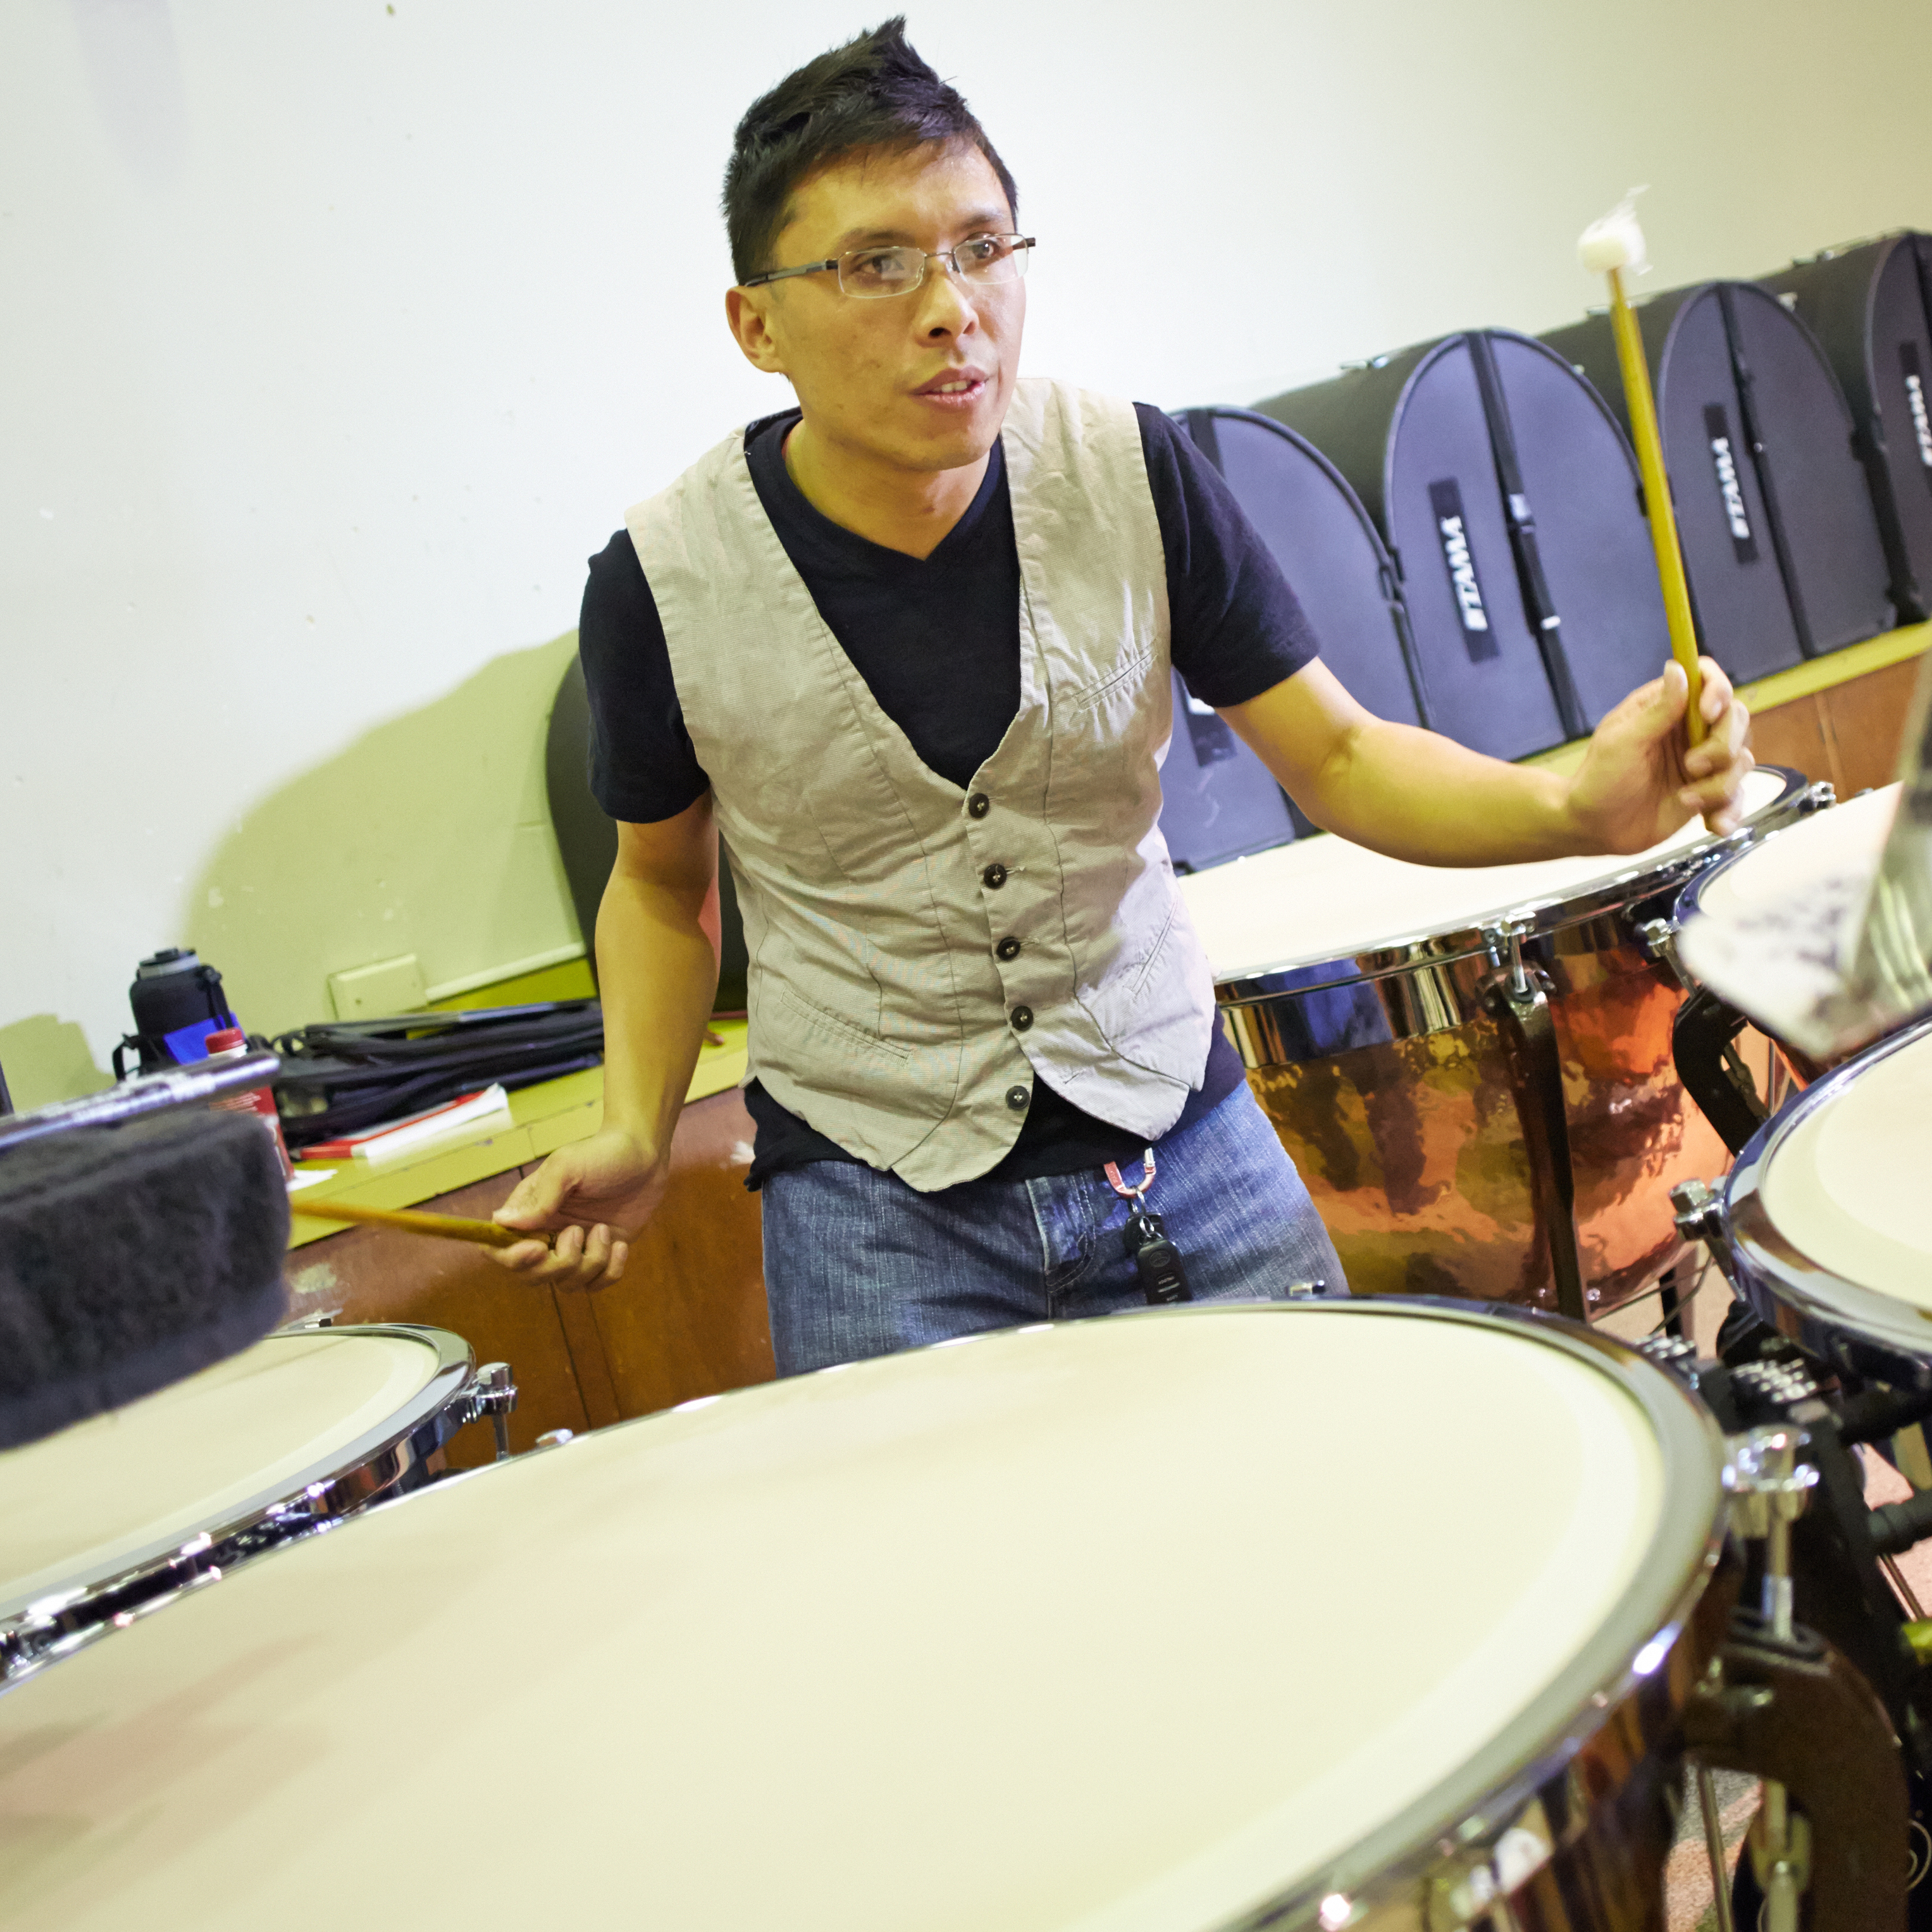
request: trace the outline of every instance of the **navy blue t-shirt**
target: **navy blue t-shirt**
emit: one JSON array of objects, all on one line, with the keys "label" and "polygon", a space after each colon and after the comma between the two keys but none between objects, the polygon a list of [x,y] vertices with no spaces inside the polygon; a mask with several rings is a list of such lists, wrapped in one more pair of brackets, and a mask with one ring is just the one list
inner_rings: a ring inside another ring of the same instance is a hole
[{"label": "navy blue t-shirt", "polygon": [[[789,477],[782,454],[796,410],[754,422],[746,431],[747,460],[764,508],[826,622],[884,710],[931,770],[963,789],[998,744],[1019,707],[1021,573],[1002,452],[997,442],[975,500],[928,558],[918,560],[848,532],[813,508]],[[1196,698],[1218,707],[1246,702],[1298,670],[1316,656],[1316,644],[1292,590],[1217,473],[1164,413],[1136,405],[1165,555],[1173,663]],[[695,802],[710,784],[686,730],[660,620],[627,530],[590,561],[579,641],[591,712],[590,786],[603,809],[620,820],[647,824],[676,815]],[[986,1179],[1015,1180],[1081,1171],[1139,1154],[1138,1138],[1075,1107],[1041,1080],[1016,1144]],[[780,1106],[754,1081],[745,1094],[758,1130],[750,1184],[808,1161],[856,1158]],[[1200,1089],[1191,1095],[1172,1133],[1190,1125],[1223,1100],[1243,1078],[1238,1056],[1216,1026]]]}]

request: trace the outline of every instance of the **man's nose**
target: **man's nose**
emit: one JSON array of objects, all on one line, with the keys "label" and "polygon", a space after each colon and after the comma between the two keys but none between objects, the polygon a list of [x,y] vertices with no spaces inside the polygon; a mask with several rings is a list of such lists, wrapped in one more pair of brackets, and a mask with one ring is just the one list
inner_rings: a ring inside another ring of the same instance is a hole
[{"label": "man's nose", "polygon": [[929,260],[926,275],[916,298],[920,305],[917,326],[923,335],[963,334],[976,326],[976,312],[964,283],[940,260]]}]

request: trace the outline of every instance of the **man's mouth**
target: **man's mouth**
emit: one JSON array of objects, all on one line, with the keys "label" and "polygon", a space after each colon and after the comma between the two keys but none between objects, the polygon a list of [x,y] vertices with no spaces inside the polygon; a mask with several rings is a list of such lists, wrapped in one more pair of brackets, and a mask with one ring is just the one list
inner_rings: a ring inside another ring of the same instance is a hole
[{"label": "man's mouth", "polygon": [[920,397],[952,403],[973,399],[984,390],[989,379],[986,372],[970,370],[947,370],[913,392]]}]

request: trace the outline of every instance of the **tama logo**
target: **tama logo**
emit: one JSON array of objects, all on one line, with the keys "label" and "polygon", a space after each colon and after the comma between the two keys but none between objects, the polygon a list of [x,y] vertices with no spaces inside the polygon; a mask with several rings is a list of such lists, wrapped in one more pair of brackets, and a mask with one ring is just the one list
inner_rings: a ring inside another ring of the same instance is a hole
[{"label": "tama logo", "polygon": [[1711,446],[1720,490],[1733,538],[1748,541],[1752,536],[1728,437],[1720,436],[1712,440]]},{"label": "tama logo", "polygon": [[1726,412],[1720,405],[1709,405],[1704,409],[1705,423],[1719,493],[1737,559],[1740,562],[1755,560],[1758,552],[1746,507]]},{"label": "tama logo", "polygon": [[1440,518],[1438,523],[1451,581],[1465,628],[1478,632],[1487,632],[1489,625],[1461,517],[1458,515]]},{"label": "tama logo", "polygon": [[1471,548],[1459,486],[1454,478],[1431,483],[1429,491],[1450,588],[1467,647],[1472,658],[1478,659],[1495,655],[1496,649]]},{"label": "tama logo", "polygon": [[1932,418],[1928,418],[1923,378],[1916,370],[1907,371],[1905,378],[1906,392],[1922,466],[1932,470]]}]

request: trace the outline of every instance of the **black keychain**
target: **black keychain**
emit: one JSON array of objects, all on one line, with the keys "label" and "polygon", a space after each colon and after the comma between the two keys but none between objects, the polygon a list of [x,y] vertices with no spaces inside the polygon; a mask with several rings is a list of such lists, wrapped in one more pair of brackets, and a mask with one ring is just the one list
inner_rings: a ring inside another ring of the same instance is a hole
[{"label": "black keychain", "polygon": [[1144,1154],[1144,1174],[1139,1186],[1130,1188],[1123,1180],[1116,1162],[1106,1162],[1105,1172],[1114,1192],[1130,1204],[1125,1231],[1126,1250],[1136,1264],[1146,1299],[1150,1305],[1169,1305],[1192,1300],[1180,1250],[1166,1235],[1162,1217],[1146,1207],[1144,1197],[1156,1175],[1156,1163],[1150,1148]]}]

